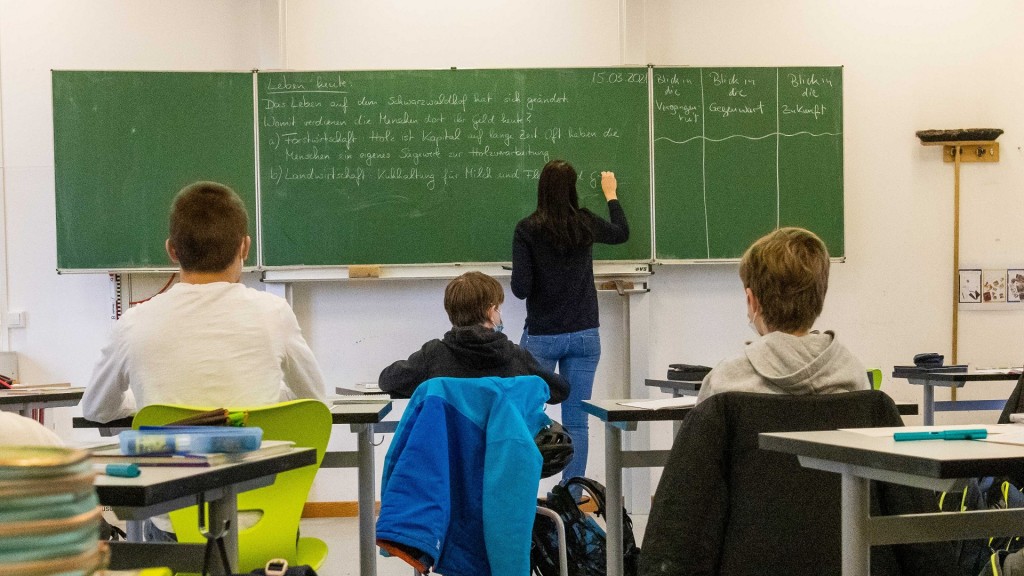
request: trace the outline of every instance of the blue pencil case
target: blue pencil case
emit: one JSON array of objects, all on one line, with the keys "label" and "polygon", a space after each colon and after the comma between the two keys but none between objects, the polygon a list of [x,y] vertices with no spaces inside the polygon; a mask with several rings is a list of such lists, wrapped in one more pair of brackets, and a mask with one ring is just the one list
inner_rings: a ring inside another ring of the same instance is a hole
[{"label": "blue pencil case", "polygon": [[144,426],[137,430],[125,430],[118,435],[121,454],[130,455],[190,453],[194,454],[215,453],[235,453],[253,451],[260,447],[262,439],[262,429],[257,427],[238,428],[230,427],[214,427]]}]

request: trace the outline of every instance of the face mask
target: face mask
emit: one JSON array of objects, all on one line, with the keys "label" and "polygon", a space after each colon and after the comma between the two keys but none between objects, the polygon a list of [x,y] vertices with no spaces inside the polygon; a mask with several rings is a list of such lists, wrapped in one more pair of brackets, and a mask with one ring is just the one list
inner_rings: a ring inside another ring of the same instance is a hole
[{"label": "face mask", "polygon": [[498,322],[494,325],[494,330],[499,333],[502,333],[504,328],[502,319],[500,313],[499,314]]},{"label": "face mask", "polygon": [[763,335],[758,328],[755,322],[756,318],[756,312],[753,318],[749,319],[748,324],[751,330],[756,333],[759,337]]}]

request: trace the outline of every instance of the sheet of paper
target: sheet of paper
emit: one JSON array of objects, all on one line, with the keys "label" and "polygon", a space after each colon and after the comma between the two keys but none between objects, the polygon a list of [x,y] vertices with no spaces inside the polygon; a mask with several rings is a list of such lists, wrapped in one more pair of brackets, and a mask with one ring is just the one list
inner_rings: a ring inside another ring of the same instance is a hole
[{"label": "sheet of paper", "polygon": [[989,435],[1010,434],[1024,434],[1024,430],[1019,425],[1009,424],[956,424],[958,425],[920,426],[888,427],[876,428],[853,428],[839,429],[843,431],[851,432],[873,437],[890,437],[896,432],[931,432],[945,430],[972,429],[985,429]]},{"label": "sheet of paper", "polygon": [[691,407],[695,405],[697,401],[697,396],[682,396],[680,397],[650,400],[645,400],[629,402],[619,402],[618,404],[624,406],[646,409],[677,408],[680,407]]},{"label": "sheet of paper", "polygon": [[1024,446],[1024,430],[1019,430],[1014,433],[1006,433],[990,436],[984,439],[979,440],[994,443]]}]

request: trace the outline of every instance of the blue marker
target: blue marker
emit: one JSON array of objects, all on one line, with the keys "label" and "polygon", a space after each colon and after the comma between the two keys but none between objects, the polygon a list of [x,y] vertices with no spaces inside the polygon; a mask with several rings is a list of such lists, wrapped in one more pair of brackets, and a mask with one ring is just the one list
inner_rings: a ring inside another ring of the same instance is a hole
[{"label": "blue marker", "polygon": [[937,440],[966,440],[983,439],[987,437],[987,429],[955,429],[953,430],[942,430],[919,432],[896,432],[893,437],[895,441]]},{"label": "blue marker", "polygon": [[98,464],[94,466],[94,470],[99,473],[114,477],[134,478],[140,476],[141,472],[138,464],[132,463],[115,463],[113,464]]}]

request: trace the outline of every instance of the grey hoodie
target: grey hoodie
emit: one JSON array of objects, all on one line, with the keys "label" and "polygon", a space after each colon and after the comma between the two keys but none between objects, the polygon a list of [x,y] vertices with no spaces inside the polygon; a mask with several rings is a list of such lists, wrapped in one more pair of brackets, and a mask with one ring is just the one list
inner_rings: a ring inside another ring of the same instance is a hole
[{"label": "grey hoodie", "polygon": [[737,391],[802,395],[843,392],[869,389],[866,370],[850,351],[836,341],[832,331],[821,333],[815,331],[800,337],[780,332],[772,332],[748,344],[742,353],[722,361],[704,378],[698,397],[698,402],[714,394],[729,391]]}]

